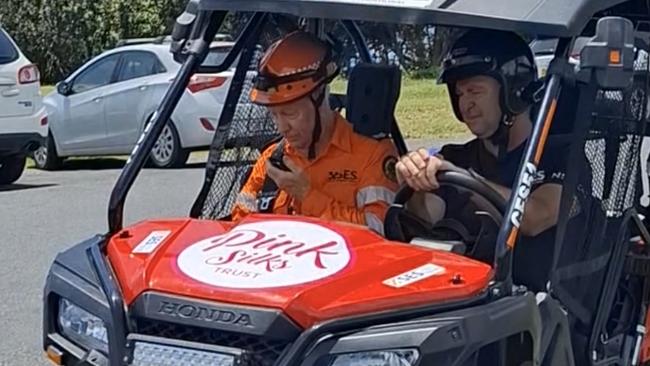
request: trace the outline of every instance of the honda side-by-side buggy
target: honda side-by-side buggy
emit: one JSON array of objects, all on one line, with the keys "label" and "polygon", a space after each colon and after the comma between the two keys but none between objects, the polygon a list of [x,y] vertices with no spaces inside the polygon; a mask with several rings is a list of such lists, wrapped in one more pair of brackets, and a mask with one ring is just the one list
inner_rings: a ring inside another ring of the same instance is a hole
[{"label": "honda side-by-side buggy", "polygon": [[[644,220],[650,197],[646,165],[650,147],[644,136],[650,116],[650,2],[635,0],[190,0],[175,24],[170,49],[181,68],[122,171],[110,198],[107,230],[57,255],[50,269],[44,289],[43,346],[48,359],[58,365],[395,366],[650,365],[650,338],[647,333],[650,298],[650,237]],[[414,191],[402,186],[386,216],[384,237],[363,226],[292,215],[253,214],[238,222],[228,219],[237,195],[260,151],[279,136],[269,112],[248,100],[260,58],[271,42],[299,27],[335,44],[353,45],[358,62],[349,71],[347,93],[331,95],[332,104],[343,112],[357,133],[378,139],[391,139],[400,154],[408,152],[394,112],[400,95],[401,73],[396,66],[375,64],[361,23],[428,24],[444,27],[493,29],[517,32],[531,39],[558,38],[555,56],[537,92],[532,126],[510,199],[506,201],[478,176],[461,170],[440,171],[437,178],[446,195],[471,197],[480,231],[470,239],[441,237],[424,225],[416,224],[406,211]],[[203,185],[188,218],[152,219],[124,227],[123,212],[126,196],[193,74],[222,72],[235,64],[236,68],[209,154]],[[532,291],[513,274],[513,261],[530,254],[516,242],[531,184],[549,137],[566,140],[570,146],[555,239],[547,245],[552,261],[545,292]],[[219,66],[201,66],[212,40],[231,14],[245,14],[246,22],[228,55]],[[568,60],[574,38],[585,35],[592,38],[581,51],[578,66]],[[580,197],[580,215],[574,215],[576,197]]]}]

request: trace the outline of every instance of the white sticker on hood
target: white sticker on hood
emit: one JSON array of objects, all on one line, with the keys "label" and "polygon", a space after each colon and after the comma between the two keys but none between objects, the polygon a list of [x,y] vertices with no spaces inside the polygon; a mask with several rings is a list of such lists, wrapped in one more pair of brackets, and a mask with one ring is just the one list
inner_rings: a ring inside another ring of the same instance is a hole
[{"label": "white sticker on hood", "polygon": [[156,250],[156,249],[172,232],[168,230],[163,230],[161,231],[153,231],[133,249],[132,253],[137,254],[149,254]]},{"label": "white sticker on hood", "polygon": [[233,288],[269,288],[298,285],[322,279],[333,275],[345,268],[350,260],[350,254],[345,240],[338,233],[316,224],[294,221],[267,221],[239,225],[229,232],[203,240],[188,247],[177,257],[177,263],[180,270],[193,279],[213,286]]},{"label": "white sticker on hood", "polygon": [[427,264],[422,266],[388,279],[383,282],[385,285],[397,288],[400,288],[433,276],[441,274],[445,272],[445,268],[432,264]]}]

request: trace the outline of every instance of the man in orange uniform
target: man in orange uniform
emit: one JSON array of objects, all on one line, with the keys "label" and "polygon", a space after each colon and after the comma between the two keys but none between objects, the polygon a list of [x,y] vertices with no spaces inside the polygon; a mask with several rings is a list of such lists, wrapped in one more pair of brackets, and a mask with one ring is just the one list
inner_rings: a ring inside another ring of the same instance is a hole
[{"label": "man in orange uniform", "polygon": [[397,186],[394,171],[397,153],[390,139],[379,141],[355,133],[351,124],[329,106],[328,99],[328,85],[338,73],[329,45],[309,33],[299,31],[290,34],[272,45],[261,60],[257,79],[251,94],[251,101],[268,108],[283,138],[280,142],[263,151],[238,197],[232,215],[233,219],[237,220],[252,212],[271,212],[279,214],[296,214],[365,225],[383,235],[383,223],[386,211],[393,199]]}]

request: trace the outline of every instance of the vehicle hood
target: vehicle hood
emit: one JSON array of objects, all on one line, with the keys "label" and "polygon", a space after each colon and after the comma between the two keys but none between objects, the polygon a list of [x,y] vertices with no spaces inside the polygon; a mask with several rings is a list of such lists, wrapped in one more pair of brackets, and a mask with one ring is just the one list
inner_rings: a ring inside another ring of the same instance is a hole
[{"label": "vehicle hood", "polygon": [[468,299],[483,293],[492,277],[492,268],[486,264],[451,253],[386,240],[363,226],[291,216],[254,215],[237,223],[189,219],[145,221],[123,230],[109,240],[108,256],[128,305],[132,305],[141,294],[152,292],[232,304],[280,310],[296,323],[305,328],[331,319]]}]

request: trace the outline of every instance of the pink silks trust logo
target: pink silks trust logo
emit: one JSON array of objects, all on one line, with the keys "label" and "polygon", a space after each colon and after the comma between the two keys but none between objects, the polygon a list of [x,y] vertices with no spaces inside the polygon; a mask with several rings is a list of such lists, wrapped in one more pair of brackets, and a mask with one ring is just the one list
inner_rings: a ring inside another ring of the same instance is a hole
[{"label": "pink silks trust logo", "polygon": [[203,240],[188,247],[178,256],[177,263],[181,271],[190,277],[200,282],[215,286],[234,288],[267,288],[298,285],[332,276],[347,266],[350,260],[350,255],[346,242],[338,233],[316,224],[294,221],[268,221],[239,225],[230,232]]}]

